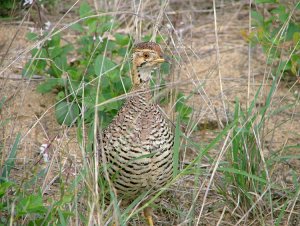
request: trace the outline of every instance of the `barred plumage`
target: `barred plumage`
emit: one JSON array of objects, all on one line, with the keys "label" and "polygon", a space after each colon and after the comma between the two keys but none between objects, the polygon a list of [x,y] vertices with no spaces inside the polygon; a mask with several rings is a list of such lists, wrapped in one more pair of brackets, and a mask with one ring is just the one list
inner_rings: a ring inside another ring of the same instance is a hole
[{"label": "barred plumage", "polygon": [[157,189],[163,186],[170,178],[172,174],[172,157],[173,135],[166,121],[156,105],[151,103],[151,97],[147,94],[143,94],[140,92],[128,99],[111,124],[105,131],[103,141],[103,145],[108,165],[108,173],[112,179],[113,183],[119,194],[132,197],[150,189]]},{"label": "barred plumage", "polygon": [[[132,78],[133,84],[132,95],[126,99],[125,103],[108,128],[104,131],[102,145],[106,161],[108,165],[108,173],[113,184],[117,191],[118,196],[134,198],[145,191],[156,190],[162,187],[171,178],[172,174],[173,166],[172,162],[173,154],[172,150],[174,137],[168,124],[158,107],[153,101],[149,86],[149,82],[152,70],[160,63],[164,61],[161,55],[162,52],[160,46],[152,42],[145,42],[135,46],[133,52]],[[146,213],[149,225],[153,225],[151,215]]]}]

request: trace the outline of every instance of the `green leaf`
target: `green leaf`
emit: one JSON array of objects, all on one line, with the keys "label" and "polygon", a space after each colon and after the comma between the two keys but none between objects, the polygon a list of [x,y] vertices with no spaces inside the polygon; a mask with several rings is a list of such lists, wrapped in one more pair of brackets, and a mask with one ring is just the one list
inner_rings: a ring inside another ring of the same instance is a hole
[{"label": "green leaf", "polygon": [[[59,66],[54,62],[51,62],[50,67],[47,72],[49,72],[47,73],[53,77],[58,78],[60,78],[62,74],[63,73],[61,69],[57,67]],[[57,58],[54,60],[59,61]]]},{"label": "green leaf", "polygon": [[6,182],[1,182],[0,185],[0,197],[1,199],[4,195],[13,184],[11,181],[4,181]]},{"label": "green leaf", "polygon": [[300,32],[295,32],[293,35],[293,42],[295,46],[298,45],[299,47],[300,43],[299,40],[300,42]]},{"label": "green leaf", "polygon": [[[278,14],[279,21],[282,23],[285,23],[289,16],[289,13],[286,12],[286,7],[282,5],[279,5],[278,7],[271,11],[273,12],[270,13],[274,14]],[[275,19],[276,18],[272,19],[275,20]]]},{"label": "green leaf", "polygon": [[292,40],[295,33],[296,33],[300,32],[300,23],[298,24],[296,24],[292,22],[290,22],[287,30],[286,40]]},{"label": "green leaf", "polygon": [[110,81],[108,75],[106,74],[107,75],[102,75],[101,80],[101,93],[103,90],[110,89]]},{"label": "green leaf", "polygon": [[150,41],[151,37],[151,35],[146,35],[142,37],[142,39],[145,43],[146,42]]},{"label": "green leaf", "polygon": [[69,52],[73,50],[75,48],[71,45],[66,45],[62,47],[60,46],[49,47],[48,49],[49,55],[50,58],[53,59],[60,56],[61,55],[66,56]]},{"label": "green leaf", "polygon": [[104,51],[108,52],[112,52],[119,49],[115,42],[112,41],[107,39],[108,38],[103,38],[103,43],[100,45],[99,50],[100,52],[104,52]]},{"label": "green leaf", "polygon": [[48,50],[50,58],[54,59],[55,58],[63,53],[63,49],[59,46],[55,46],[57,47],[50,47]]},{"label": "green leaf", "polygon": [[116,63],[106,57],[101,54],[100,54],[96,57],[94,67],[95,74],[99,76],[101,74],[103,74],[109,71],[113,71],[111,70],[116,67]]},{"label": "green leaf", "polygon": [[[68,90],[70,94],[71,92],[72,96],[76,96],[81,97],[83,93],[82,86],[82,82],[77,80],[68,80],[66,85],[68,89]],[[87,91],[84,93],[86,94],[89,92]]]},{"label": "green leaf", "polygon": [[128,54],[128,50],[127,47],[122,47],[117,50],[117,54],[122,57],[124,57]]},{"label": "green leaf", "polygon": [[120,108],[122,104],[121,105],[120,101],[114,101],[104,106],[105,108],[104,112],[105,110],[105,112],[109,112],[113,110],[117,110],[117,112]]},{"label": "green leaf", "polygon": [[88,34],[92,34],[94,35],[96,31],[98,23],[97,20],[97,18],[89,18],[91,19],[87,19],[85,22],[85,23],[88,27]]},{"label": "green leaf", "polygon": [[170,72],[170,64],[166,62],[164,64],[163,62],[160,68],[162,73],[168,75]]},{"label": "green leaf", "polygon": [[77,23],[72,25],[71,26],[70,28],[76,31],[80,32],[84,32],[84,30],[81,24]]},{"label": "green leaf", "polygon": [[60,72],[59,71],[59,75],[61,75],[62,71],[66,71],[68,66],[67,61],[67,57],[64,55],[60,55],[62,56],[57,57],[54,59],[55,65]]},{"label": "green leaf", "polygon": [[44,207],[43,202],[42,195],[40,192],[38,195],[34,194],[26,196],[20,200],[16,207],[17,211],[17,215],[20,216],[25,215],[31,213],[44,213],[48,210]]},{"label": "green leaf", "polygon": [[72,80],[80,81],[82,76],[82,72],[79,70],[75,68],[71,68],[67,70],[67,71],[69,75]]},{"label": "green leaf", "polygon": [[79,110],[78,106],[74,103],[69,103],[65,101],[61,101],[63,102],[58,103],[55,108],[55,115],[58,123],[60,124],[64,124],[68,126],[70,126],[74,124],[79,116]]},{"label": "green leaf", "polygon": [[111,31],[116,29],[118,27],[118,23],[113,19],[111,19],[104,23],[102,23],[100,24],[102,25],[97,27],[97,32],[101,34],[102,34],[107,31]]},{"label": "green leaf", "polygon": [[81,3],[79,10],[79,12],[80,18],[84,18],[84,17],[92,15],[92,9],[88,3],[86,2],[82,2],[84,3]]},{"label": "green leaf", "polygon": [[122,46],[128,45],[130,41],[130,37],[129,35],[125,35],[117,33],[115,35],[116,43]]},{"label": "green leaf", "polygon": [[30,41],[34,41],[38,40],[38,36],[39,38],[38,34],[32,32],[28,32],[26,35],[26,38]]},{"label": "green leaf", "polygon": [[63,91],[62,91],[58,92],[58,94],[56,96],[56,100],[59,101],[60,101],[65,98],[65,92]]},{"label": "green leaf", "polygon": [[48,79],[44,82],[40,84],[37,86],[37,90],[38,92],[43,94],[46,93],[50,92],[55,88],[58,86],[62,86],[64,83],[62,79],[60,78],[52,78],[50,79],[50,78]]},{"label": "green leaf", "polygon": [[[10,174],[11,169],[13,168],[15,163],[16,157],[17,152],[19,144],[21,138],[21,134],[19,133],[18,133],[15,139],[15,141],[11,149],[8,157],[3,166],[2,171],[1,177],[4,178],[8,178]],[[0,183],[2,180],[1,178]]]},{"label": "green leaf", "polygon": [[253,20],[254,20],[259,24],[257,25],[263,26],[264,24],[264,18],[259,12],[255,11],[252,10],[251,12],[251,16]]},{"label": "green leaf", "polygon": [[60,39],[61,41],[60,33],[57,34],[51,37],[51,40],[48,41],[48,45],[49,47],[60,46]]},{"label": "green leaf", "polygon": [[[35,49],[32,50],[31,53],[33,59],[27,62],[22,72],[23,75],[29,77],[35,74],[42,74],[45,69],[47,66],[47,60],[48,56],[47,52],[44,48],[40,49],[35,48]],[[38,58],[45,58],[43,59],[36,59]]]}]

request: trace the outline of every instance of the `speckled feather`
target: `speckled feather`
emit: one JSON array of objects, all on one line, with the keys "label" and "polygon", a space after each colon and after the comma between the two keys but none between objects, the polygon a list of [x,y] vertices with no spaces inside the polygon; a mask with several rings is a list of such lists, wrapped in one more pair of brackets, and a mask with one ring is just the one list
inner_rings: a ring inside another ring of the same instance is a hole
[{"label": "speckled feather", "polygon": [[141,42],[143,43],[139,43],[134,46],[134,51],[141,49],[144,50],[142,49],[146,49],[153,50],[158,53],[159,56],[162,56],[162,52],[160,46],[157,44],[153,42]]},{"label": "speckled feather", "polygon": [[172,132],[157,105],[152,102],[152,97],[148,90],[141,90],[135,95],[128,98],[123,106],[108,128],[104,131],[103,146],[108,166],[108,172],[112,180],[114,186],[117,190],[118,195],[134,198],[141,193],[152,189],[156,190],[162,187],[172,177],[172,150],[174,138]]}]

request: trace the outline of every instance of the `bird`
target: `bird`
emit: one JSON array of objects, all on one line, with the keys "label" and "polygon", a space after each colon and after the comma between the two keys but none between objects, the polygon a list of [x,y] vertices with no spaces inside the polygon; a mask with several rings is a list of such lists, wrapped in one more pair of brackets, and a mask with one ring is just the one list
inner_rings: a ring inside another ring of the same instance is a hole
[{"label": "bird", "polygon": [[[151,191],[156,191],[163,187],[172,178],[173,166],[173,152],[174,136],[166,118],[164,116],[159,107],[155,102],[150,89],[150,81],[152,77],[152,73],[159,65],[165,61],[160,45],[154,42],[142,42],[134,45],[132,53],[132,86],[130,94],[125,100],[123,105],[108,127],[103,132],[102,144],[104,156],[107,166],[107,172],[118,197],[122,197],[122,199],[132,200],[144,192]],[[150,207],[144,208],[144,215],[149,225],[153,226],[152,212]]]}]

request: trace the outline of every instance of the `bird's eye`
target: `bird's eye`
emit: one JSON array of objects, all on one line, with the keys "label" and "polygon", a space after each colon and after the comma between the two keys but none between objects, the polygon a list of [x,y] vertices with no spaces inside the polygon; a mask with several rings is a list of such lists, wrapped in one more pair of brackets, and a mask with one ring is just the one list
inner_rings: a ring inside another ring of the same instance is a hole
[{"label": "bird's eye", "polygon": [[151,56],[147,53],[144,53],[143,55],[145,59],[146,57],[146,59],[150,57]]}]

